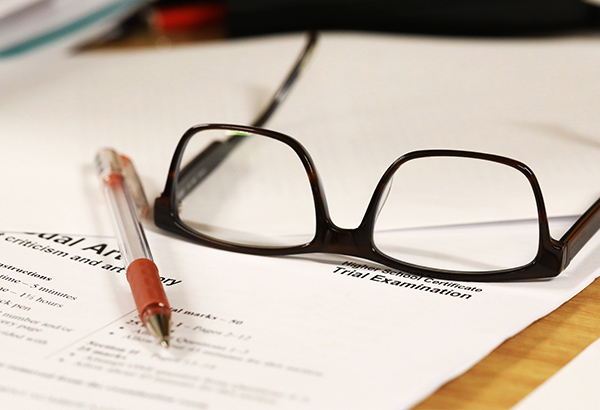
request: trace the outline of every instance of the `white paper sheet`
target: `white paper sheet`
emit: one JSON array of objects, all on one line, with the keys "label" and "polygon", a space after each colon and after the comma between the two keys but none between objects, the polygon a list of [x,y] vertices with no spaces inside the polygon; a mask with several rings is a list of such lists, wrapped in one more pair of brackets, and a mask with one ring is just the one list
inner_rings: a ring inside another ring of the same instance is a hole
[{"label": "white paper sheet", "polygon": [[[550,216],[581,214],[598,196],[600,121],[594,109],[600,104],[600,86],[594,69],[600,62],[600,39],[593,37],[553,37],[505,40],[480,40],[349,34],[324,34],[310,67],[268,126],[298,138],[311,152],[322,177],[334,221],[344,227],[357,226],[380,175],[395,158],[411,150],[426,148],[456,148],[485,151],[510,156],[528,163],[539,177]],[[162,191],[173,150],[181,134],[193,124],[208,122],[249,123],[287,72],[301,47],[303,37],[295,35],[213,43],[178,48],[79,55],[65,60],[38,56],[0,65],[0,121],[2,189],[15,199],[3,203],[1,214],[6,230],[38,230],[111,235],[109,220],[97,206],[101,201],[91,162],[98,148],[109,145],[133,158],[151,201]]]},{"label": "white paper sheet", "polygon": [[149,238],[174,314],[173,346],[165,352],[140,325],[112,238],[70,236],[51,233],[4,233],[0,237],[0,354],[0,398],[6,408],[94,408],[113,409],[138,408],[159,409],[286,408],[398,409],[411,407],[448,380],[465,371],[501,343],[578,292],[596,276],[600,262],[599,241],[577,258],[567,271],[552,281],[498,284],[462,283],[413,277],[377,265],[342,257],[265,258],[217,251],[149,232]]},{"label": "white paper sheet", "polygon": [[[141,330],[114,252],[98,256],[117,249],[109,239],[96,236],[79,241],[11,233],[0,238],[3,264],[51,278],[51,282],[10,269],[0,274],[28,283],[1,279],[2,351],[3,378],[0,393],[28,408],[102,405],[106,408],[128,408],[143,403],[149,408],[224,407],[263,408],[270,403],[287,408],[395,408],[413,405],[446,381],[463,372],[506,339],[567,300],[592,281],[600,264],[597,240],[583,250],[564,273],[552,281],[506,284],[476,284],[480,291],[441,292],[455,286],[432,282],[421,288],[417,280],[381,272],[381,267],[343,258],[259,258],[210,250],[151,233],[151,246],[164,276],[183,282],[166,287],[179,325],[172,351],[164,355]],[[323,180],[335,223],[356,227],[379,176],[396,157],[410,150],[425,148],[457,148],[485,151],[510,156],[528,163],[538,174],[551,216],[582,213],[598,196],[598,153],[600,83],[596,81],[600,50],[597,38],[551,38],[520,40],[457,40],[414,37],[334,34],[324,36],[312,65],[269,126],[299,139],[311,151]],[[55,232],[111,236],[109,217],[91,164],[99,147],[112,146],[133,158],[151,200],[162,190],[173,149],[181,134],[192,124],[207,122],[247,123],[258,111],[288,69],[303,41],[299,35],[138,52],[106,53],[62,59],[40,55],[0,65],[0,121],[2,190],[6,195],[0,213],[6,231]],[[7,235],[39,244],[28,247],[6,240]],[[56,257],[47,247],[69,254]],[[26,288],[40,282],[46,289]],[[413,281],[416,287],[398,286]],[[70,260],[77,255],[90,260]]]},{"label": "white paper sheet", "polygon": [[600,341],[596,341],[588,347],[567,365],[513,407],[514,410],[543,409],[557,409],[574,408],[582,410],[587,409],[597,409],[600,402],[600,393],[597,386],[597,382],[600,378]]},{"label": "white paper sheet", "polygon": [[21,11],[25,9],[43,1],[48,1],[46,0],[0,0],[0,19],[6,18],[14,13]]}]

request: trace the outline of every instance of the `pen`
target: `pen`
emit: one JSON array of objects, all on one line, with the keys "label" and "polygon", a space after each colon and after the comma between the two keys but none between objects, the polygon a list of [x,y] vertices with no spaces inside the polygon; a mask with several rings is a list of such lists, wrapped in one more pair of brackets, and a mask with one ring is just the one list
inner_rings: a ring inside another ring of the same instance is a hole
[{"label": "pen", "polygon": [[225,4],[221,2],[195,3],[192,2],[175,5],[171,5],[164,7],[156,7],[151,14],[150,20],[150,24],[161,33],[164,33],[198,29],[213,24],[224,22],[227,12]]},{"label": "pen", "polygon": [[114,225],[121,254],[125,262],[126,274],[141,321],[151,334],[157,339],[161,346],[168,348],[170,341],[170,326],[171,310],[159,276],[158,269],[153,261],[147,240],[138,216],[139,201],[137,207],[134,194],[143,193],[133,166],[127,157],[119,156],[114,150],[106,148],[98,152],[96,158],[96,166],[103,185],[105,194],[112,212]]}]

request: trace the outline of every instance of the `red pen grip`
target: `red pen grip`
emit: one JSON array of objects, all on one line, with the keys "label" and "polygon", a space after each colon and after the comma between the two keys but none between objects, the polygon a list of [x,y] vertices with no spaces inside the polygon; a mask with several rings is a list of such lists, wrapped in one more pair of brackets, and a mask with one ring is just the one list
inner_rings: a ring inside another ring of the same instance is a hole
[{"label": "red pen grip", "polygon": [[141,258],[134,261],[128,266],[126,275],[129,282],[135,303],[138,308],[138,312],[144,324],[151,315],[161,313],[171,317],[171,310],[159,276],[158,269],[154,262],[148,259]]}]

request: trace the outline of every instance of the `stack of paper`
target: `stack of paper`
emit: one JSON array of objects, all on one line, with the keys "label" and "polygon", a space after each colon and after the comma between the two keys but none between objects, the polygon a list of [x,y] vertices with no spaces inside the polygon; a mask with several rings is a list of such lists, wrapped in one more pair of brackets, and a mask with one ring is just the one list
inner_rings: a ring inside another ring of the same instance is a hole
[{"label": "stack of paper", "polygon": [[88,0],[84,1],[62,0],[0,0],[0,59],[18,56],[50,45],[54,48],[64,50],[92,39],[116,27],[125,18],[144,4],[146,0]]}]

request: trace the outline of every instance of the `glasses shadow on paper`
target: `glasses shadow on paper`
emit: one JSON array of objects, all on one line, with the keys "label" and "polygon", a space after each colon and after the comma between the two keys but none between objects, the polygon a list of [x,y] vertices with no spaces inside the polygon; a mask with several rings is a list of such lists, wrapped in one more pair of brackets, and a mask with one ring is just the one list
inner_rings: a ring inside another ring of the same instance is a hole
[{"label": "glasses shadow on paper", "polygon": [[[255,85],[245,84],[244,88],[249,105],[252,109],[251,112],[257,114],[262,112],[265,108],[269,102],[272,96],[273,91],[266,88],[257,86]],[[246,125],[250,125],[254,118],[241,118],[236,122]]]},{"label": "glasses shadow on paper", "polygon": [[[346,266],[350,269],[357,266],[366,266],[383,271],[387,270],[392,271],[400,271],[397,269],[392,269],[377,262],[351,256],[332,254],[306,254],[302,255],[294,255],[284,256],[284,258],[309,260],[317,263],[329,265],[333,267],[341,267]],[[448,253],[440,252],[433,252],[428,250],[410,249],[404,249],[413,256],[423,256],[428,258],[442,261],[458,263],[465,265],[469,265],[478,264],[481,270],[489,270],[493,268],[493,265],[484,264],[479,261],[454,256]],[[411,273],[406,272],[407,275]]]},{"label": "glasses shadow on paper", "polygon": [[583,134],[560,124],[545,123],[525,122],[519,121],[515,123],[518,127],[530,130],[542,135],[550,139],[557,140],[566,140],[582,145],[595,148],[600,149],[600,139],[592,136]]}]

